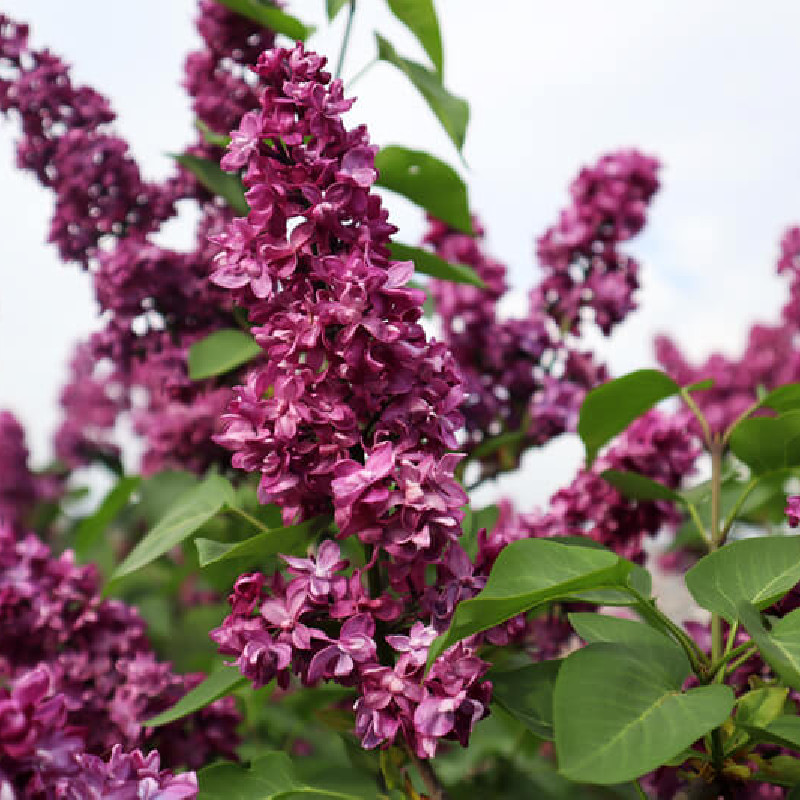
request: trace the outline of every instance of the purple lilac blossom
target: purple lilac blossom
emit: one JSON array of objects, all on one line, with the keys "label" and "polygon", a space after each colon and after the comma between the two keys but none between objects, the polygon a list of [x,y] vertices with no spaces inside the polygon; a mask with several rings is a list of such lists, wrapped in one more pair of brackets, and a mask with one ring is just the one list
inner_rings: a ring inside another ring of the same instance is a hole
[{"label": "purple lilac blossom", "polygon": [[516,445],[511,464],[507,454],[496,451],[481,457],[481,478],[491,477],[502,469],[517,465],[519,454],[526,446],[541,446],[551,439],[576,426],[578,409],[586,390],[608,378],[604,367],[595,364],[590,353],[581,353],[571,347],[549,317],[533,304],[525,318],[501,320],[496,305],[506,292],[505,267],[483,254],[480,243],[483,232],[477,220],[473,220],[474,237],[449,228],[438,220],[432,219],[424,241],[444,260],[470,265],[487,285],[485,289],[433,279],[428,285],[442,324],[444,339],[458,364],[464,380],[465,396],[460,409],[464,415],[466,437],[462,448],[469,452],[497,434],[520,431],[525,438]]},{"label": "purple lilac blossom", "polygon": [[800,496],[795,495],[787,497],[785,512],[790,527],[794,528],[800,525]]},{"label": "purple lilac blossom", "polygon": [[638,287],[636,262],[618,252],[617,246],[638,233],[644,225],[646,208],[657,190],[658,162],[633,151],[620,151],[606,155],[593,167],[583,169],[570,187],[574,205],[563,212],[558,223],[540,238],[538,254],[546,275],[530,294],[527,316],[517,319],[500,320],[497,305],[507,291],[504,266],[484,255],[479,244],[484,232],[478,221],[473,219],[474,236],[466,235],[432,218],[424,241],[444,260],[471,265],[487,286],[483,289],[435,279],[428,284],[442,323],[444,337],[462,371],[466,392],[462,406],[467,436],[464,449],[471,450],[493,435],[519,431],[524,436],[511,452],[497,450],[481,458],[481,478],[490,477],[502,469],[519,466],[519,456],[526,447],[541,446],[554,437],[576,428],[578,411],[587,391],[609,378],[604,366],[595,363],[592,353],[578,351],[574,335],[580,335],[584,308],[591,307],[595,322],[606,335],[634,306],[631,293]]},{"label": "purple lilac blossom", "polygon": [[[63,259],[89,267],[97,299],[106,320],[105,328],[77,348],[70,379],[61,396],[65,418],[55,437],[56,455],[72,468],[95,460],[114,462],[120,455],[114,443],[114,427],[120,413],[133,413],[135,430],[145,441],[143,468],[147,473],[170,466],[201,472],[224,458],[224,451],[211,440],[229,393],[224,381],[189,382],[185,357],[191,344],[221,327],[236,327],[226,295],[206,281],[217,248],[207,240],[231,219],[231,211],[220,205],[183,167],[161,184],[144,182],[125,142],[110,130],[115,116],[107,100],[93,89],[74,85],[67,66],[51,53],[30,48],[27,28],[0,14],[0,111],[19,120],[23,134],[18,149],[19,165],[30,170],[56,195],[51,237]],[[197,24],[204,46],[186,60],[186,85],[200,120],[219,133],[227,133],[256,101],[259,86],[243,67],[274,39],[272,32],[214,3],[202,0]],[[174,213],[174,202],[185,198],[198,202],[201,214],[195,251],[181,254],[156,246],[149,237]],[[189,152],[218,161],[222,151],[199,138]]]},{"label": "purple lilac blossom", "polygon": [[10,528],[0,526],[0,678],[12,680],[38,665],[46,665],[55,691],[63,697],[67,722],[85,730],[85,751],[105,754],[116,742],[128,749],[143,746],[158,747],[165,762],[198,767],[216,753],[233,758],[236,739],[235,728],[239,719],[231,697],[215,703],[181,722],[150,730],[140,722],[168,708],[204,678],[201,674],[175,675],[167,664],[156,661],[145,634],[145,626],[137,612],[120,601],[100,598],[98,573],[93,566],[76,566],[71,550],[53,558],[48,547],[31,534],[17,539]]},{"label": "purple lilac blossom", "polygon": [[[388,242],[394,230],[371,187],[378,175],[365,127],[346,130],[340,117],[353,103],[342,96],[342,84],[323,70],[325,60],[299,46],[262,53],[255,69],[264,87],[259,109],[245,114],[222,162],[224,169],[243,169],[250,215],[234,221],[215,241],[221,248],[211,280],[230,290],[236,304],[246,308],[265,359],[235,391],[217,440],[233,451],[233,466],[260,473],[259,499],[280,504],[287,523],[319,514],[333,514],[341,537],[357,536],[372,555],[366,567],[347,576],[336,542],[324,540],[310,558],[285,557],[290,577],[240,576],[231,595],[232,613],[211,636],[257,686],[275,678],[285,687],[292,671],[306,684],[331,679],[356,688],[355,728],[365,747],[387,746],[401,735],[421,758],[432,757],[441,737],[466,742],[474,723],[488,713],[490,685],[480,680],[487,667],[465,643],[446,652],[423,680],[423,654],[436,631],[415,629],[406,638],[397,613],[425,588],[425,565],[438,562],[458,538],[466,495],[452,475],[460,457],[453,452],[463,389],[453,359],[444,345],[427,339],[419,323],[424,294],[406,286],[413,265],[389,260]],[[387,649],[395,653],[387,665],[379,643],[387,620],[394,621]],[[393,590],[364,588],[362,572],[369,572]]]},{"label": "purple lilac blossom", "polygon": [[578,333],[587,313],[591,313],[594,322],[606,336],[635,306],[632,296],[638,286],[638,263],[618,249],[618,245],[636,235],[645,225],[647,207],[659,186],[657,175],[659,165],[657,161],[634,150],[622,150],[602,157],[595,166],[583,168],[570,187],[572,205],[561,212],[558,222],[537,241],[537,256],[545,272],[544,280],[532,291],[532,303],[553,317],[560,329]]}]

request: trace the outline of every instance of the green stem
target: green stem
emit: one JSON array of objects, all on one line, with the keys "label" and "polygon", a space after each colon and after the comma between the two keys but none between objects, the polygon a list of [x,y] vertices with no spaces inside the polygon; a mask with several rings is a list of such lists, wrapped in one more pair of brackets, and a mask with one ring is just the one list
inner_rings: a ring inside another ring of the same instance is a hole
[{"label": "green stem", "polygon": [[633,779],[632,783],[636,791],[638,797],[644,800],[648,800],[647,796],[638,780],[639,779]]},{"label": "green stem", "polygon": [[684,650],[693,670],[698,677],[704,680],[708,672],[709,662],[707,657],[689,635],[658,609],[653,601],[645,597],[631,587],[627,587],[627,591],[638,601],[637,609],[642,616],[668,632],[677,640]]},{"label": "green stem", "polygon": [[740,414],[726,430],[722,438],[722,443],[724,447],[727,443],[735,427],[742,421],[748,417],[762,405],[763,400],[758,400]]},{"label": "green stem", "polygon": [[340,78],[351,34],[356,5],[356,0],[350,0],[347,20],[343,40],[338,59],[334,75],[335,78]]},{"label": "green stem", "polygon": [[700,424],[706,444],[711,450],[712,436],[707,420],[688,391],[683,387],[679,393],[686,404],[698,420]]},{"label": "green stem", "polygon": [[687,503],[687,509],[699,532],[706,542],[707,544],[710,540],[710,536],[704,525],[694,504],[690,503]]},{"label": "green stem", "polygon": [[[722,542],[723,537],[720,530],[721,512],[721,483],[723,446],[719,436],[715,435],[709,440],[712,463],[711,488],[711,510],[710,539],[708,543],[709,552],[716,550]],[[713,612],[711,620],[711,658],[713,663],[718,661],[722,653],[722,634],[721,617]]]},{"label": "green stem", "polygon": [[718,545],[724,544],[728,534],[740,511],[744,503],[759,482],[759,478],[752,478],[747,485],[737,500],[724,525],[720,534]]},{"label": "green stem", "polygon": [[748,641],[725,653],[719,660],[714,662],[711,667],[711,674],[715,675],[715,679],[721,681],[725,671],[724,669],[725,665],[742,655],[747,653],[746,659],[755,651],[755,647],[752,642]]},{"label": "green stem", "polygon": [[748,647],[738,659],[729,663],[726,671],[728,674],[732,673],[742,664],[750,658],[757,652],[757,648],[752,643],[748,643]]},{"label": "green stem", "polygon": [[271,529],[260,521],[251,515],[239,508],[234,506],[226,505],[224,511],[238,516],[263,532],[269,532]]}]

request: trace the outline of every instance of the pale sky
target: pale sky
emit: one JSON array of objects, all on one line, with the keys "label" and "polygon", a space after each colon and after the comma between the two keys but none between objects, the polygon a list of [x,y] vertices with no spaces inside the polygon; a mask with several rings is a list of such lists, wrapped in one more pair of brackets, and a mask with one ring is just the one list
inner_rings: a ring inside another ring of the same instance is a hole
[{"label": "pale sky", "polygon": [[[516,0],[439,0],[448,87],[471,102],[472,115],[464,153],[467,170],[419,96],[388,65],[378,64],[352,88],[358,99],[351,120],[368,123],[374,142],[430,150],[461,170],[469,186],[472,206],[486,225],[491,253],[507,263],[519,298],[536,278],[532,243],[567,202],[566,188],[579,167],[611,149],[634,146],[663,160],[662,187],[646,230],[628,249],[643,263],[640,308],[602,348],[616,374],[652,363],[652,334],[669,328],[689,353],[697,358],[716,348],[736,353],[751,322],[776,318],[783,287],[774,272],[780,234],[787,225],[800,222],[800,89],[794,77],[800,73],[800,5],[790,0],[760,4],[742,1],[646,3],[618,0],[551,3]],[[180,86],[183,58],[196,41],[192,25],[194,0],[140,0],[135,4],[90,0],[2,0],[2,11],[31,23],[34,46],[47,46],[73,64],[75,77],[109,96],[119,115],[117,127],[151,179],[171,169],[165,153],[181,149],[191,138],[191,114]],[[67,357],[75,340],[93,329],[96,319],[86,275],[57,261],[53,247],[44,244],[52,207],[49,195],[13,166],[14,123],[0,122],[0,406],[13,410],[26,426],[37,464],[45,461]],[[423,60],[419,47],[378,0],[361,0],[343,76],[348,79],[373,57],[375,28],[392,40],[403,55]],[[524,485],[526,498],[543,499],[572,473],[581,448],[566,439],[551,452],[533,454],[525,474],[500,489],[515,491]],[[321,28],[307,43],[336,61],[345,14],[329,30],[323,14],[324,0],[295,0],[287,9]],[[387,200],[401,241],[415,243],[422,232],[421,215],[406,202]],[[175,226],[167,234],[176,245],[186,238]]]}]

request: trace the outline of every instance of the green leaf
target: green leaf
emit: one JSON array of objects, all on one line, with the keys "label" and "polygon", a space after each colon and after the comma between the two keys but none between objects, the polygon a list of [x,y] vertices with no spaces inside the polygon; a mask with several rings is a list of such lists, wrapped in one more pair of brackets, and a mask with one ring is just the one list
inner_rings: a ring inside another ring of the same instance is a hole
[{"label": "green leaf", "polygon": [[217,475],[210,475],[198,485],[190,489],[176,499],[168,512],[145,536],[117,568],[110,579],[114,581],[141,568],[167,552],[190,536],[220,511],[226,504],[234,502],[235,495],[230,483],[225,479]]},{"label": "green leaf", "polygon": [[774,418],[762,417],[745,419],[736,425],[730,436],[730,447],[733,453],[756,473],[763,473],[788,467],[800,465],[800,410],[792,410]]},{"label": "green leaf", "polygon": [[579,636],[589,645],[602,642],[622,644],[654,653],[665,662],[670,662],[676,671],[688,674],[689,663],[681,646],[665,634],[641,622],[596,613],[582,612],[575,612],[568,615],[570,623]]},{"label": "green leaf", "polygon": [[127,476],[119,479],[115,485],[107,494],[95,512],[90,516],[82,520],[75,533],[74,549],[79,559],[84,559],[106,529],[128,503],[132,494],[137,490],[142,480],[139,476]]},{"label": "green leaf", "polygon": [[738,609],[738,616],[764,659],[789,687],[800,690],[800,609],[791,612],[784,617],[773,622],[770,631],[766,628],[757,609],[753,604],[742,602]]},{"label": "green leaf", "polygon": [[222,329],[214,332],[191,346],[189,350],[188,360],[189,376],[191,380],[199,380],[226,373],[262,354],[262,349],[250,335],[238,329]]},{"label": "green leaf", "polygon": [[746,539],[733,542],[705,556],[686,573],[685,580],[687,587],[697,603],[704,608],[721,615],[730,623],[737,619],[737,609],[742,602],[750,603],[761,609],[773,604],[800,581],[800,536],[768,536]]},{"label": "green leaf", "polygon": [[791,383],[779,387],[766,394],[760,401],[760,406],[765,406],[770,408],[779,413],[800,408],[800,383]]},{"label": "green leaf", "polygon": [[493,686],[493,701],[529,728],[535,735],[548,740],[553,740],[553,696],[557,674],[562,660],[552,660],[535,663],[513,670],[491,670],[487,676]]},{"label": "green leaf", "polygon": [[762,741],[771,742],[795,751],[800,751],[800,717],[793,715],[781,715],[764,725],[746,724],[742,726],[750,733],[752,738]]},{"label": "green leaf", "polygon": [[633,372],[595,388],[588,393],[580,409],[578,431],[586,449],[588,466],[593,462],[600,448],[658,402],[679,392],[681,388],[669,376],[657,370],[647,369]]},{"label": "green leaf", "polygon": [[434,65],[440,77],[443,72],[443,57],[441,37],[436,12],[432,0],[388,0],[388,4],[392,12],[414,35],[420,43]]},{"label": "green leaf", "polygon": [[509,431],[482,440],[470,453],[470,460],[481,460],[490,456],[503,448],[514,447],[523,442],[527,434],[527,429],[523,430]]},{"label": "green leaf", "polygon": [[406,197],[452,227],[471,235],[472,229],[466,185],[456,171],[446,163],[427,153],[398,146],[387,146],[380,150],[375,159],[375,167],[380,172],[376,184]]},{"label": "green leaf", "polygon": [[347,4],[349,0],[326,0],[326,9],[328,21],[333,21],[343,7]]},{"label": "green leaf", "polygon": [[609,551],[585,547],[574,547],[542,539],[527,539],[511,543],[501,551],[492,569],[484,589],[476,596],[458,605],[448,630],[434,641],[429,649],[428,666],[449,647],[465,637],[492,627],[514,616],[547,602],[568,597],[584,590],[624,586],[631,568],[630,564]]},{"label": "green leaf", "polygon": [[661,647],[654,651],[615,643],[598,643],[589,645],[571,654],[563,663],[556,681],[554,701],[555,742],[560,772],[571,780],[601,784],[612,784],[633,780],[673,758],[703,735],[723,722],[733,707],[735,697],[729,687],[720,685],[705,686],[682,692],[680,687],[688,674],[688,665],[671,658],[664,660]]},{"label": "green leaf", "polygon": [[250,212],[245,196],[244,188],[239,175],[224,172],[219,165],[213,161],[190,154],[180,154],[171,156],[176,161],[190,171],[207,190],[225,200],[232,209],[240,216],[245,216]]},{"label": "green leaf", "polygon": [[219,542],[202,538],[198,538],[195,542],[201,568],[225,560],[254,557],[261,558],[283,552],[289,552],[302,543],[307,542],[309,538],[329,521],[329,517],[317,517],[293,526],[277,528],[251,537],[243,541],[234,543]]},{"label": "green leaf", "polygon": [[194,125],[201,133],[205,142],[218,147],[227,148],[230,143],[231,139],[230,135],[215,132],[204,122],[200,119],[196,119]]},{"label": "green leaf", "polygon": [[782,714],[789,691],[786,687],[767,686],[751,690],[737,699],[736,722],[737,726],[753,726],[762,728],[768,725]]},{"label": "green leaf", "polygon": [[469,116],[469,105],[464,99],[452,94],[445,89],[438,74],[413,61],[399,56],[390,42],[376,32],[379,59],[391,64],[404,73],[426,101],[459,151],[463,148]]},{"label": "green leaf", "polygon": [[[593,589],[577,592],[570,596],[571,600],[609,606],[628,606],[637,604],[638,600],[629,592],[625,590],[625,586],[633,588],[642,596],[650,596],[652,588],[652,579],[650,573],[640,565],[625,561],[630,571],[622,588],[611,588]],[[613,552],[610,549],[590,538],[582,535],[563,535],[549,537],[549,541],[577,547],[585,547]]]},{"label": "green leaf", "polygon": [[305,41],[315,29],[313,26],[307,26],[294,17],[273,6],[254,0],[215,0],[220,4],[237,13],[249,19],[262,25],[278,34],[284,35],[294,40]]},{"label": "green leaf", "polygon": [[170,723],[207,706],[213,702],[248,684],[248,679],[242,676],[241,672],[235,667],[223,666],[221,669],[207,677],[204,681],[181,698],[173,707],[142,723],[148,727],[155,727]]},{"label": "green leaf", "polygon": [[609,469],[601,473],[601,477],[621,492],[626,497],[636,500],[667,500],[682,503],[686,502],[678,492],[641,474],[632,472]]},{"label": "green leaf", "polygon": [[399,261],[413,261],[416,271],[433,277],[458,283],[463,283],[475,286],[479,288],[485,288],[485,284],[471,267],[464,264],[449,262],[426,250],[398,243],[393,241],[390,245],[392,259]]},{"label": "green leaf", "polygon": [[320,788],[315,788],[305,785],[298,777],[289,756],[282,752],[271,752],[254,761],[250,768],[230,763],[218,763],[203,769],[198,773],[199,791],[198,800],[278,800],[278,798],[332,798],[340,800],[363,800],[361,796]]}]

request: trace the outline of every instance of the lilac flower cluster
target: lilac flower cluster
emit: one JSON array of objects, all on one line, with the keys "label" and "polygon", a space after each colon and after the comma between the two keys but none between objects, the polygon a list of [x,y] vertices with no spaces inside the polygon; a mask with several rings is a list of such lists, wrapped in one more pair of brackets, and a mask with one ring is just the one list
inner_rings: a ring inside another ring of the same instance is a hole
[{"label": "lilac flower cluster", "polygon": [[85,752],[85,729],[69,724],[69,697],[56,691],[56,679],[45,664],[16,676],[9,688],[0,688],[0,795],[5,800],[37,800],[44,797],[68,800],[138,800],[143,797],[152,800],[190,800],[197,797],[197,779],[192,771],[175,777],[169,770],[161,770],[158,753],[153,751],[146,758],[139,750],[126,754],[119,744],[114,745],[108,764],[96,756]]},{"label": "lilac flower cluster", "polygon": [[307,684],[330,678],[357,688],[356,729],[366,747],[389,744],[400,733],[421,758],[432,756],[439,738],[467,739],[473,724],[487,713],[488,685],[479,680],[486,667],[466,645],[448,652],[422,683],[427,646],[436,633],[421,622],[406,634],[399,613],[425,590],[425,565],[437,562],[458,537],[466,495],[452,475],[460,457],[452,453],[463,392],[453,359],[444,345],[427,339],[419,322],[424,293],[406,286],[413,265],[389,261],[388,240],[394,230],[371,187],[378,174],[365,128],[345,129],[340,116],[353,104],[323,69],[326,60],[297,47],[262,53],[255,69],[264,86],[260,108],[245,115],[221,164],[228,170],[243,168],[250,216],[235,220],[216,241],[222,248],[211,280],[231,290],[237,304],[248,309],[255,337],[265,352],[265,364],[252,370],[246,384],[235,388],[218,441],[233,451],[233,466],[260,473],[259,499],[281,505],[286,523],[318,514],[333,514],[340,537],[356,536],[370,555],[366,566],[346,576],[336,543],[323,542],[315,559],[287,560],[293,580],[271,579],[267,601],[262,602],[263,576],[242,576],[232,596],[233,613],[213,635],[224,653],[234,656],[241,670],[259,686],[276,675],[285,683],[291,667]]},{"label": "lilac flower cluster", "polygon": [[638,233],[645,224],[647,206],[659,187],[657,176],[659,162],[632,149],[603,156],[594,167],[583,168],[570,188],[573,204],[562,212],[556,225],[549,229],[537,242],[537,256],[545,272],[544,280],[533,290],[533,303],[552,317],[561,329],[577,333],[588,313],[605,335],[635,307],[633,294],[638,287],[638,264],[618,249],[619,244],[628,240]]},{"label": "lilac flower cluster", "polygon": [[[553,495],[547,511],[523,515],[519,522],[527,535],[536,537],[584,535],[608,547],[623,557],[641,563],[644,558],[643,542],[646,536],[653,536],[666,525],[675,525],[681,520],[672,503],[661,501],[635,501],[627,498],[600,476],[602,472],[609,469],[639,473],[672,488],[677,488],[685,477],[691,474],[701,450],[698,440],[688,427],[689,412],[668,414],[655,409],[636,420],[588,469],[581,469],[573,481]],[[481,538],[478,563],[493,562],[502,546],[519,537],[512,524],[510,532],[501,526],[490,535]]]},{"label": "lilac flower cluster", "polygon": [[[402,629],[400,616],[409,606],[388,594],[372,598],[363,587],[362,575],[370,566],[346,576],[338,545],[329,539],[321,544],[315,557],[304,559],[283,555],[292,578],[287,582],[278,572],[268,583],[261,573],[241,575],[231,596],[232,614],[211,634],[223,654],[233,657],[240,670],[258,688],[276,677],[279,685],[287,687],[293,671],[306,687],[329,679],[358,690],[355,706],[355,729],[366,749],[391,744],[399,734],[420,758],[433,757],[439,738],[458,740],[465,747],[474,724],[487,714],[492,685],[479,679],[488,666],[474,654],[474,643],[462,642],[437,660],[425,678],[424,671],[428,648],[438,631],[418,620],[405,634],[385,632]],[[382,640],[393,655],[393,665],[386,665],[378,655],[378,642]]]},{"label": "lilac flower cluster", "polygon": [[[233,758],[239,717],[231,698],[218,701],[186,719],[158,729],[146,729],[141,722],[175,704],[180,697],[202,680],[203,675],[178,676],[155,658],[146,639],[144,623],[135,610],[118,601],[100,599],[97,572],[93,566],[78,567],[70,550],[55,559],[46,546],[32,534],[17,540],[10,528],[0,526],[0,678],[16,681],[36,667],[47,668],[48,697],[58,695],[57,711],[38,727],[31,722],[33,733],[20,732],[19,736],[34,736],[39,729],[67,730],[71,737],[80,732],[81,752],[103,754],[119,743],[127,750],[142,746],[158,746],[166,763],[197,768],[215,754]],[[7,758],[14,758],[13,752],[6,750]]]},{"label": "lilac flower cluster", "polygon": [[147,233],[173,214],[172,204],[157,185],[143,182],[135,162],[128,154],[126,144],[106,129],[114,117],[106,99],[88,87],[72,85],[67,65],[47,51],[32,50],[29,45],[27,26],[16,23],[5,15],[0,15],[0,112],[16,112],[24,135],[17,149],[18,166],[35,173],[42,184],[53,190],[57,197],[49,238],[65,261],[75,260],[86,266],[104,236],[136,232]]},{"label": "lilac flower cluster", "polygon": [[[50,234],[64,260],[74,260],[90,268],[96,299],[107,320],[105,328],[76,349],[70,379],[61,396],[65,419],[55,438],[58,459],[73,468],[96,459],[115,460],[119,453],[113,443],[115,423],[122,412],[133,414],[134,429],[146,440],[143,467],[148,473],[171,465],[201,471],[224,458],[224,451],[211,440],[230,390],[220,381],[190,382],[186,362],[189,346],[218,328],[235,326],[228,294],[215,289],[207,280],[217,248],[207,240],[230,220],[232,211],[221,205],[184,169],[162,183],[144,183],[124,141],[109,131],[115,116],[107,100],[92,89],[73,85],[66,65],[47,52],[30,49],[27,28],[2,15],[0,19],[0,111],[18,116],[23,136],[18,149],[20,164],[34,171],[41,182],[55,193],[56,208]],[[273,33],[216,3],[202,0],[197,25],[205,46],[187,58],[186,84],[200,122],[226,133],[256,101],[259,86],[243,65],[272,43]],[[200,203],[201,215],[194,252],[180,253],[155,245],[150,237],[173,213],[175,201],[190,198]],[[218,161],[221,150],[205,143],[202,138],[189,151]]]},{"label": "lilac flower cluster", "polygon": [[46,483],[31,472],[28,466],[28,452],[22,427],[10,412],[0,410],[0,522],[19,530],[23,528],[26,520],[36,503],[54,493],[56,486],[51,483]]},{"label": "lilac flower cluster", "polygon": [[553,438],[576,427],[578,410],[587,390],[607,379],[606,368],[595,363],[591,354],[574,349],[549,317],[533,302],[525,318],[500,320],[497,304],[506,292],[505,266],[483,255],[480,244],[483,232],[476,219],[472,221],[476,236],[469,236],[432,219],[424,241],[444,260],[470,265],[486,284],[486,289],[434,279],[428,284],[441,320],[444,338],[458,364],[464,380],[465,398],[460,409],[465,417],[466,439],[462,447],[469,452],[495,435],[519,431],[524,436],[516,445],[511,459],[497,450],[480,457],[482,479],[518,462],[519,455],[525,447],[542,445]]}]

